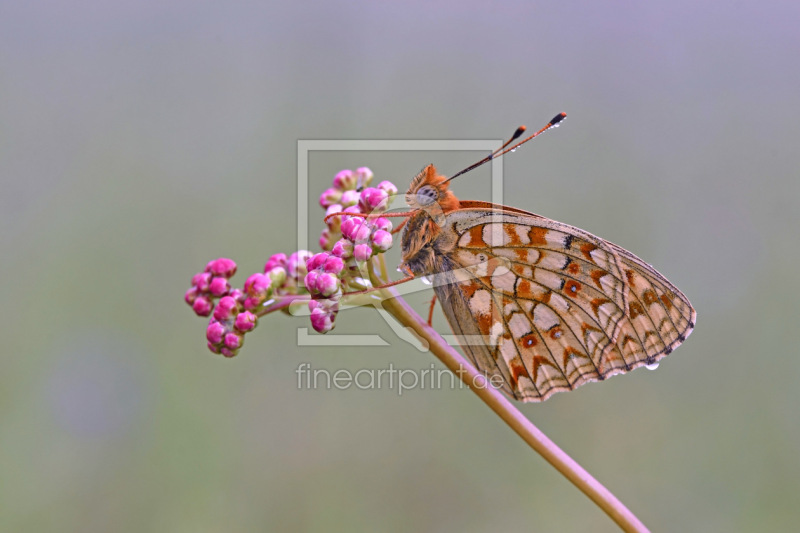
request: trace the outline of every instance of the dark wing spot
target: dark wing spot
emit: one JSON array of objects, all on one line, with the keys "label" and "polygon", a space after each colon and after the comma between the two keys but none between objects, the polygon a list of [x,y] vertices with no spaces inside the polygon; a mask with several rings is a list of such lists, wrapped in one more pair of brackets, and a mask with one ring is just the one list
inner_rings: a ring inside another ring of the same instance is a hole
[{"label": "dark wing spot", "polygon": [[580,283],[574,280],[570,280],[564,285],[564,289],[565,293],[569,296],[574,296],[578,294],[582,287]]},{"label": "dark wing spot", "polygon": [[545,228],[535,227],[531,227],[529,234],[529,238],[532,245],[539,246],[543,246],[547,245],[546,236],[548,230]]},{"label": "dark wing spot", "polygon": [[536,335],[532,333],[520,337],[519,342],[522,347],[525,348],[536,346],[538,342]]},{"label": "dark wing spot", "polygon": [[652,289],[649,289],[644,291],[642,298],[644,302],[648,307],[654,303],[658,301],[656,294]]},{"label": "dark wing spot", "polygon": [[580,249],[585,258],[590,262],[595,263],[591,256],[591,252],[598,248],[596,246],[588,242],[581,245]]},{"label": "dark wing spot", "polygon": [[590,303],[590,305],[595,315],[599,317],[599,307],[606,303],[610,302],[610,300],[603,298],[594,298]]}]

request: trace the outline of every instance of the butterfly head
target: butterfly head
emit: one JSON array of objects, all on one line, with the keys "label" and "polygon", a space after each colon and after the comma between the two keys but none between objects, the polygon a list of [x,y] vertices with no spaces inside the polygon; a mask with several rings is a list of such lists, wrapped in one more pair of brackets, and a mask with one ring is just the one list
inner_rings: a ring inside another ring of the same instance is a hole
[{"label": "butterfly head", "polygon": [[428,165],[413,179],[406,194],[406,202],[412,210],[423,210],[427,212],[447,213],[459,208],[459,201],[449,189],[449,184],[444,176],[438,174],[433,165]]}]

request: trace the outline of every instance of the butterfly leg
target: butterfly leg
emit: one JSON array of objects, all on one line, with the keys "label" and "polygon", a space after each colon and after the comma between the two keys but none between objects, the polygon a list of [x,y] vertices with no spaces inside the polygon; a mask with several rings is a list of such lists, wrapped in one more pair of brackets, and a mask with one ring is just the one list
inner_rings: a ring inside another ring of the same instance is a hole
[{"label": "butterfly leg", "polygon": [[413,275],[408,275],[408,276],[400,280],[389,282],[381,285],[358,291],[345,292],[341,295],[345,296],[370,293],[378,290],[398,285],[412,280],[417,277]]},{"label": "butterfly leg", "polygon": [[432,322],[433,314],[435,306],[436,298],[437,300],[436,294],[434,294],[432,299],[430,305],[427,323],[431,328],[432,326]]},{"label": "butterfly leg", "polygon": [[404,226],[408,220],[408,218],[406,218],[395,228],[390,232],[393,234],[395,234],[399,232]]}]

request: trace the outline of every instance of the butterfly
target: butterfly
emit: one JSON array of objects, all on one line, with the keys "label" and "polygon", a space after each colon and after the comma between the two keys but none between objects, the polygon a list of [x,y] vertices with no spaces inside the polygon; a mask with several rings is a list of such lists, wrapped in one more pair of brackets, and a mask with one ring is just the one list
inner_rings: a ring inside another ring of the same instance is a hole
[{"label": "butterfly", "polygon": [[[429,164],[413,179],[405,196],[410,209],[401,240],[402,270],[410,277],[432,278],[435,294],[460,345],[473,364],[512,398],[526,402],[544,401],[555,393],[658,362],[686,340],[696,323],[696,312],[684,294],[653,267],[625,249],[578,228],[516,208],[479,201],[460,201],[449,188],[449,180]],[[510,150],[558,123],[567,115],[560,114],[541,130]],[[499,151],[461,172],[457,176],[497,156]],[[501,150],[522,133],[519,129]]]}]

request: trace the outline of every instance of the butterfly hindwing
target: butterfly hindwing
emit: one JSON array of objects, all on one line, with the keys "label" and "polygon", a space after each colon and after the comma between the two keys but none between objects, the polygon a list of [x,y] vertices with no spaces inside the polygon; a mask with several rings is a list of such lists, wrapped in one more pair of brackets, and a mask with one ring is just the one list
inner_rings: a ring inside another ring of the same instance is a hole
[{"label": "butterfly hindwing", "polygon": [[636,256],[583,230],[515,209],[491,209],[478,205],[448,213],[436,259],[436,289],[448,321],[456,334],[473,338],[461,345],[479,369],[490,375],[503,376],[505,391],[524,401],[542,401],[552,394],[654,362],[670,352],[687,337],[694,323],[694,311],[686,298],[662,276]]}]

